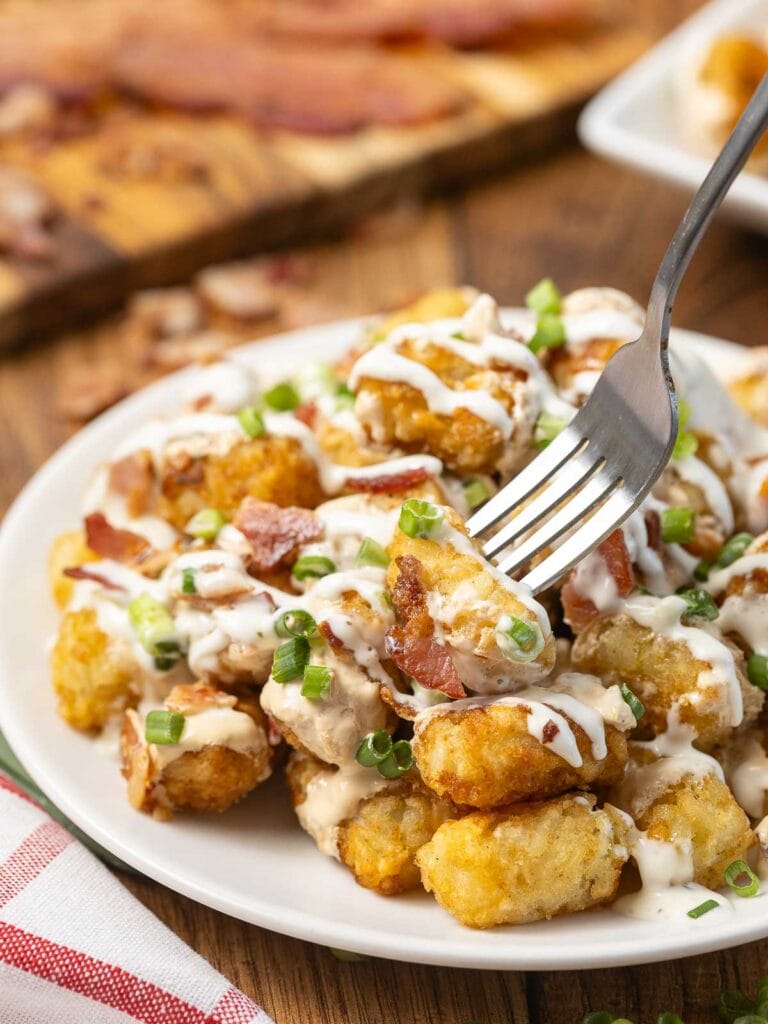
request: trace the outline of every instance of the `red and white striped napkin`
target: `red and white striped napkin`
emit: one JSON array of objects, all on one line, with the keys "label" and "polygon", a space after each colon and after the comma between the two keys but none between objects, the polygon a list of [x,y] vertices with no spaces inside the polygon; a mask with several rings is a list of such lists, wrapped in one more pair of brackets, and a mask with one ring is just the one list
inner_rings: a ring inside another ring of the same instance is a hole
[{"label": "red and white striped napkin", "polygon": [[273,1024],[267,1014],[181,941],[128,892],[93,855],[4,776],[0,775],[0,1024]]}]

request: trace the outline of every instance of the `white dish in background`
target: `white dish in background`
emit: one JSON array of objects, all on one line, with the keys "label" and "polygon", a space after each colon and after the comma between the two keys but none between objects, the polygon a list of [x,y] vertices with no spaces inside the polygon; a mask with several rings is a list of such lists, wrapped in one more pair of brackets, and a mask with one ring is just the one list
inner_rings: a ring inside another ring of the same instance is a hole
[{"label": "white dish in background", "polygon": [[[53,537],[80,522],[80,499],[93,470],[127,433],[151,416],[177,408],[195,371],[186,370],[162,380],[106,412],[61,448],[27,485],[7,515],[0,536],[0,726],[29,773],[55,804],[96,841],[143,873],[197,901],[245,921],[317,943],[393,959],[459,967],[515,970],[589,968],[658,961],[734,946],[768,936],[766,897],[738,902],[733,915],[713,928],[705,919],[654,924],[629,918],[607,910],[564,917],[553,921],[481,932],[462,927],[424,893],[386,899],[358,886],[345,868],[319,853],[311,839],[302,832],[291,809],[286,788],[277,777],[223,816],[180,816],[164,824],[129,807],[117,765],[106,762],[91,740],[67,727],[57,714],[49,678],[47,647],[58,621],[46,579],[46,555]],[[241,348],[234,353],[266,374],[284,374],[307,357],[337,358],[358,337],[359,321],[310,329]],[[721,363],[737,359],[740,351],[733,345],[678,330],[675,341]]]},{"label": "white dish in background", "polygon": [[[768,0],[716,0],[685,22],[647,54],[602,90],[583,111],[578,126],[579,136],[586,146],[607,157],[683,187],[691,193],[698,188],[710,167],[712,159],[697,154],[685,145],[681,136],[676,93],[681,67],[705,48],[708,42],[723,32],[744,27],[758,28],[768,34]],[[752,228],[768,232],[768,178],[746,171],[737,178],[722,207],[727,214]]]}]

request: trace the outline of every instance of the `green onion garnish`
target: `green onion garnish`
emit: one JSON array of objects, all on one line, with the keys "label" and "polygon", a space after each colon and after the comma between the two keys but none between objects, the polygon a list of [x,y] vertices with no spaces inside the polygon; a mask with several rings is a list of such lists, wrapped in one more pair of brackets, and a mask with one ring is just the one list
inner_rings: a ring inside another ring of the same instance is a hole
[{"label": "green onion garnish", "polygon": [[748,678],[751,683],[763,691],[768,693],[768,656],[756,653],[752,653],[748,658],[746,668]]},{"label": "green onion garnish", "polygon": [[717,556],[715,561],[715,565],[720,568],[726,568],[743,556],[746,550],[754,539],[753,535],[743,532],[734,535],[724,544]]},{"label": "green onion garnish", "polygon": [[288,683],[303,677],[304,671],[309,662],[310,648],[308,640],[302,636],[293,638],[280,645],[276,650],[273,658],[272,673],[272,679],[276,682],[281,684]]},{"label": "green onion garnish", "polygon": [[497,643],[504,656],[516,662],[526,663],[534,660],[542,651],[545,643],[543,634],[538,624],[531,624],[516,616],[502,616],[496,628],[495,635]]},{"label": "green onion garnish", "polygon": [[291,411],[300,405],[300,398],[295,388],[289,382],[284,382],[276,385],[263,394],[263,401],[271,408],[277,411]]},{"label": "green onion garnish", "polygon": [[355,756],[356,761],[363,767],[375,767],[391,754],[393,747],[391,736],[386,730],[379,730],[368,734],[362,739],[357,749]]},{"label": "green onion garnish", "polygon": [[486,484],[480,478],[467,478],[462,485],[463,495],[469,509],[473,510],[485,502],[490,496],[490,492]]},{"label": "green onion garnish", "polygon": [[545,410],[538,417],[535,425],[533,439],[534,446],[540,451],[547,447],[559,434],[567,426],[568,422],[566,418],[553,415]]},{"label": "green onion garnish", "polygon": [[[129,619],[143,648],[150,654],[162,661],[167,661],[171,656],[175,661],[182,653],[181,639],[176,629],[174,621],[165,605],[148,594],[144,593],[133,599],[128,606]],[[165,669],[171,665],[160,664],[158,668]]]},{"label": "green onion garnish", "polygon": [[623,681],[619,685],[622,697],[629,707],[636,721],[639,721],[645,713],[645,707],[641,700],[636,695]]},{"label": "green onion garnish", "polygon": [[329,694],[334,672],[330,668],[318,665],[307,665],[304,670],[301,695],[306,698],[314,700],[322,700]]},{"label": "green onion garnish", "polygon": [[538,317],[537,327],[534,335],[528,344],[531,351],[536,354],[543,348],[556,348],[565,344],[567,339],[564,324],[560,317],[554,314],[543,314]]},{"label": "green onion garnish", "polygon": [[427,538],[436,534],[442,525],[444,517],[443,509],[430,502],[418,499],[408,499],[401,508],[398,525],[400,529],[411,538]]},{"label": "green onion garnish", "polygon": [[690,918],[697,919],[715,909],[719,906],[718,902],[713,899],[709,899],[688,911],[687,914]]},{"label": "green onion garnish", "polygon": [[693,575],[696,580],[700,582],[706,582],[709,577],[709,573],[711,569],[711,563],[703,559],[696,565],[693,571]]},{"label": "green onion garnish", "polygon": [[164,710],[152,710],[147,714],[145,722],[145,738],[147,743],[162,745],[177,744],[181,737],[185,724],[185,716],[179,712]]},{"label": "green onion garnish", "polygon": [[370,566],[382,568],[388,567],[390,560],[385,549],[376,541],[369,537],[365,537],[361,543],[357,553],[355,561],[358,566]]},{"label": "green onion garnish", "polygon": [[388,756],[378,763],[377,768],[379,774],[388,779],[397,779],[411,769],[413,765],[413,757],[410,742],[402,739],[394,743]]},{"label": "green onion garnish", "polygon": [[739,859],[730,864],[725,870],[724,874],[725,882],[737,895],[743,898],[752,898],[760,892],[760,882],[757,876],[744,860]]},{"label": "green onion garnish", "polygon": [[184,568],[182,571],[182,584],[181,589],[183,594],[197,594],[197,589],[195,581],[195,570],[191,568]]},{"label": "green onion garnish", "polygon": [[304,580],[308,578],[320,578],[335,572],[337,567],[332,560],[324,556],[308,555],[304,555],[297,560],[292,569],[292,575],[298,580]]},{"label": "green onion garnish", "polygon": [[262,436],[266,431],[262,414],[256,406],[246,406],[237,412],[237,417],[240,424],[245,433],[253,439]]},{"label": "green onion garnish", "polygon": [[528,308],[539,314],[560,314],[562,307],[562,301],[560,292],[551,278],[547,277],[537,283],[525,296],[525,303]]},{"label": "green onion garnish", "polygon": [[690,588],[678,590],[678,595],[684,599],[687,607],[684,613],[687,617],[700,617],[712,622],[719,617],[719,610],[710,593],[702,588]]},{"label": "green onion garnish", "polygon": [[672,458],[680,460],[690,457],[697,451],[699,443],[697,438],[693,433],[680,429],[673,449]]},{"label": "green onion garnish", "polygon": [[204,508],[197,513],[186,523],[185,532],[196,538],[206,540],[214,540],[226,523],[226,518],[219,510],[212,508]]},{"label": "green onion garnish", "polygon": [[695,537],[695,521],[696,515],[694,509],[687,507],[680,508],[669,508],[662,511],[661,516],[661,524],[662,538],[665,543],[673,543],[682,544],[689,543]]},{"label": "green onion garnish", "polygon": [[286,639],[292,637],[303,637],[307,638],[315,634],[317,627],[315,619],[307,612],[302,609],[294,609],[282,613],[275,622],[275,632],[277,636]]}]

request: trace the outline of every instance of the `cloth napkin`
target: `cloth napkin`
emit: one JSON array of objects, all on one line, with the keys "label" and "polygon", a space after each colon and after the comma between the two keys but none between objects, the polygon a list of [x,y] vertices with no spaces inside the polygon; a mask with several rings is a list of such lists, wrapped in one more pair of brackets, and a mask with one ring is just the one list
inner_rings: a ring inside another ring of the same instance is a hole
[{"label": "cloth napkin", "polygon": [[42,809],[7,776],[0,774],[0,1024],[227,1024],[273,1024],[267,1014],[188,947],[141,905],[69,831]]}]

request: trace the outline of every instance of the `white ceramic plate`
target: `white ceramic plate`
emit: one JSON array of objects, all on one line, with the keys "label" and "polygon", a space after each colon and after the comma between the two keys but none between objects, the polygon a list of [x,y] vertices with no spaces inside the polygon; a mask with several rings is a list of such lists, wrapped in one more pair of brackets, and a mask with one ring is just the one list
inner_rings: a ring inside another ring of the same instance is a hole
[{"label": "white ceramic plate", "polygon": [[[676,77],[682,64],[706,47],[708,40],[737,27],[768,29],[768,0],[716,0],[687,21],[598,94],[585,109],[579,121],[579,134],[585,145],[608,157],[693,191],[698,187],[708,171],[711,161],[690,151],[681,141],[675,91]],[[753,228],[768,232],[768,178],[744,171],[733,185],[723,207],[728,214]]]},{"label": "white ceramic plate", "polygon": [[[58,622],[46,581],[46,552],[56,534],[79,523],[79,499],[95,467],[127,433],[152,415],[177,408],[193,371],[182,371],[129,398],[81,431],[40,470],[15,502],[0,533],[0,725],[23,764],[52,801],[95,840],[146,875],[206,905],[266,928],[326,945],[394,959],[453,966],[504,969],[586,968],[661,960],[731,946],[768,935],[765,899],[745,900],[733,917],[713,928],[705,920],[655,925],[625,918],[608,911],[572,916],[546,923],[478,932],[461,927],[424,893],[388,899],[358,887],[346,869],[322,855],[297,825],[281,780],[274,779],[224,816],[177,817],[170,823],[159,823],[129,807],[117,766],[105,761],[87,738],[68,728],[57,715],[49,680],[46,649]],[[240,348],[240,357],[267,373],[286,373],[308,358],[328,359],[340,354],[358,335],[359,324],[347,323],[308,330]],[[740,351],[731,345],[678,331],[679,341],[731,364]]]}]

